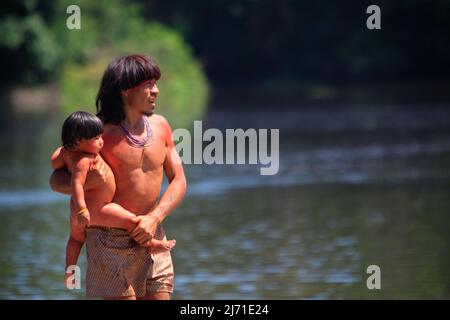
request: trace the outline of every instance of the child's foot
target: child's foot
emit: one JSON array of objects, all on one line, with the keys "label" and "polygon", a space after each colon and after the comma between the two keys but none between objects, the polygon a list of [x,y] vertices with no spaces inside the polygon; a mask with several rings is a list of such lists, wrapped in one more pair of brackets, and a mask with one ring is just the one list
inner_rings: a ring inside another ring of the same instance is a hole
[{"label": "child's foot", "polygon": [[169,251],[175,246],[176,242],[176,240],[157,240],[153,239],[147,248],[147,252],[151,254],[155,254],[163,252]]}]

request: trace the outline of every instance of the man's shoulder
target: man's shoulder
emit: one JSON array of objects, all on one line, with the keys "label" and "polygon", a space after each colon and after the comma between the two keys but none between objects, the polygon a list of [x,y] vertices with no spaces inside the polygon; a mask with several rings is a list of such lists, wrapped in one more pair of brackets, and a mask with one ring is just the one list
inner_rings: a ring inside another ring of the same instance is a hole
[{"label": "man's shoulder", "polygon": [[114,124],[104,124],[103,127],[103,138],[110,138],[116,136],[121,133],[121,130],[119,126]]},{"label": "man's shoulder", "polygon": [[160,127],[165,131],[167,131],[167,133],[169,133],[171,132],[171,128],[169,123],[167,119],[163,116],[158,114],[152,114],[150,118],[151,122]]},{"label": "man's shoulder", "polygon": [[169,125],[168,121],[167,120],[165,117],[159,114],[152,114],[150,117],[151,120],[159,124],[165,125]]},{"label": "man's shoulder", "polygon": [[119,125],[111,124],[107,123],[109,124],[103,124],[103,133],[108,133],[117,129]]}]

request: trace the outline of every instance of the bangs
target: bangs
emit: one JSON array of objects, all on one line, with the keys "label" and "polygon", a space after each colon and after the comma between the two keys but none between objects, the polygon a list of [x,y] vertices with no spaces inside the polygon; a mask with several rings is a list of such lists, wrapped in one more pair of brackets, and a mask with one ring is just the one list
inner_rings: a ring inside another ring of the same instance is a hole
[{"label": "bangs", "polygon": [[87,119],[83,123],[79,125],[78,130],[78,137],[81,139],[91,139],[96,137],[102,134],[103,132],[103,126],[101,120],[97,117],[93,118]]},{"label": "bangs", "polygon": [[131,88],[135,87],[146,81],[151,80],[159,80],[161,75],[159,67],[156,64],[150,57],[143,55],[131,55],[124,57],[120,58],[121,61],[117,64],[118,69],[118,78],[119,86],[121,90],[127,90]]}]

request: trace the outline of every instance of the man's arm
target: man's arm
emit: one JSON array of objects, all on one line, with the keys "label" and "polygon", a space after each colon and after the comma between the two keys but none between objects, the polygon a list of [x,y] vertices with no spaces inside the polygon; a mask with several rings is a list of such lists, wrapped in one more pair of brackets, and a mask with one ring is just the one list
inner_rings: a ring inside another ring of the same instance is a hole
[{"label": "man's arm", "polygon": [[70,180],[71,178],[69,173],[67,170],[63,154],[66,150],[62,147],[58,147],[53,153],[51,157],[51,167],[55,170],[52,174],[49,181],[52,191],[59,192],[65,194],[71,194]]},{"label": "man's arm", "polygon": [[167,189],[161,198],[158,204],[148,215],[153,216],[161,223],[167,216],[171,214],[176,207],[180,204],[187,190],[187,184],[181,160],[174,146],[174,143],[172,139],[172,133],[169,127],[170,137],[170,141],[169,139],[164,165],[164,170],[168,180],[169,184]]},{"label": "man's arm", "polygon": [[[51,175],[49,183],[51,188],[53,191],[65,194],[70,195],[72,190],[71,185],[71,176],[66,167],[62,168],[54,171]],[[84,187],[86,191],[97,187],[105,183],[108,167],[105,165],[98,170],[89,170],[88,174],[89,180],[88,178]],[[68,157],[70,157],[70,151],[66,151]]]},{"label": "man's arm", "polygon": [[186,192],[187,184],[182,165],[182,162],[175,148],[172,136],[172,132],[169,125],[165,119],[161,117],[166,133],[166,154],[163,166],[164,166],[164,170],[169,182],[168,188],[167,189],[161,198],[157,206],[144,216],[136,216],[139,222],[138,225],[131,234],[135,240],[141,244],[144,244],[153,237],[159,224],[180,204]]},{"label": "man's arm", "polygon": [[51,157],[51,165],[54,170],[60,169],[61,168],[65,166],[64,155],[63,157],[64,149],[63,147],[58,147],[54,152]]},{"label": "man's arm", "polygon": [[50,184],[51,188],[53,191],[69,195],[71,194],[71,177],[65,166],[62,168],[54,171],[51,175],[50,180]]}]

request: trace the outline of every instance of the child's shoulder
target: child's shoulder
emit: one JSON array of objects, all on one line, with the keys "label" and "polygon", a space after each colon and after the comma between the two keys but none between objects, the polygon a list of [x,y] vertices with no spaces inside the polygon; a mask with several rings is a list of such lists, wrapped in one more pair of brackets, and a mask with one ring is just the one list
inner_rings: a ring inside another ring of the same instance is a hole
[{"label": "child's shoulder", "polygon": [[89,169],[89,168],[99,155],[97,154],[86,153],[73,151],[70,151],[65,154],[66,158],[71,164],[73,168],[84,169]]}]

